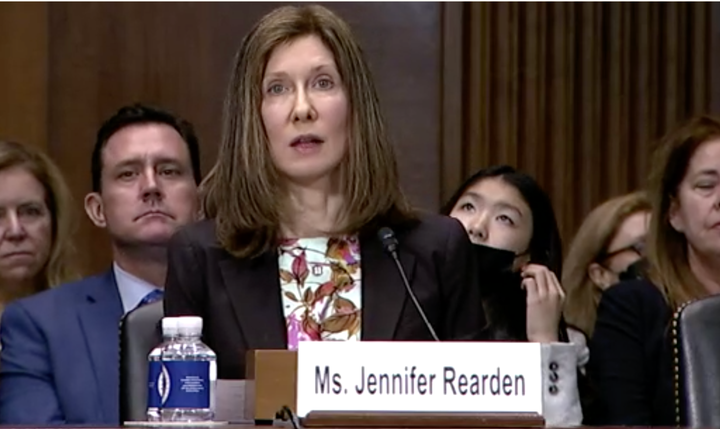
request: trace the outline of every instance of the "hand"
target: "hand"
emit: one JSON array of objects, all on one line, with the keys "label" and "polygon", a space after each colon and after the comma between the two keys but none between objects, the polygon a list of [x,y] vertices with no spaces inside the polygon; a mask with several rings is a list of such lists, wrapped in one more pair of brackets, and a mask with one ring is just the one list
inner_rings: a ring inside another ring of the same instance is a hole
[{"label": "hand", "polygon": [[555,274],[546,267],[534,264],[530,264],[522,269],[522,286],[527,292],[527,321],[526,332],[529,341],[534,342],[549,343],[558,341],[559,324],[565,298],[565,294]]}]

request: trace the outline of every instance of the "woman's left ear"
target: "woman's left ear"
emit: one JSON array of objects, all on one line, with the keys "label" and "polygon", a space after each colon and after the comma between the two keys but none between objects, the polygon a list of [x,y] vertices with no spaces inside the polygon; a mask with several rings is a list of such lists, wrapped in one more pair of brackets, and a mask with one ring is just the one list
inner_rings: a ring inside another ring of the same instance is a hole
[{"label": "woman's left ear", "polygon": [[613,279],[612,273],[608,270],[596,262],[592,262],[588,267],[587,272],[589,279],[601,290],[604,290],[613,284],[617,282],[617,279]]}]

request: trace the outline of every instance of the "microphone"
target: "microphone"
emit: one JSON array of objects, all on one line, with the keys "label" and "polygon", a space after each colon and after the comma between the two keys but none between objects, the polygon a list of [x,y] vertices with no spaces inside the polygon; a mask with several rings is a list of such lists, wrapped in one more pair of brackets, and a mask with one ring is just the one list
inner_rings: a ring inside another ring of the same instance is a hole
[{"label": "microphone", "polygon": [[384,249],[394,260],[402,279],[404,285],[412,301],[428,330],[435,341],[440,341],[435,331],[426,316],[409,284],[407,277],[402,265],[399,260],[397,250],[399,244],[396,238],[393,230],[387,227],[383,227],[378,232],[378,237],[382,244]]}]

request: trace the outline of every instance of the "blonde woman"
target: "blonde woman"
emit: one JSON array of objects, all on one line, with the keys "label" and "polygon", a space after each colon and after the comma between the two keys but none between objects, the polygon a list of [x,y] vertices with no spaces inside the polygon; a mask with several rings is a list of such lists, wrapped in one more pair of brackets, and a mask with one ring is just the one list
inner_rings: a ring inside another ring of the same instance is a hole
[{"label": "blonde woman", "polygon": [[0,141],[0,309],[11,301],[38,292],[74,279],[76,274],[71,258],[73,249],[71,237],[75,219],[72,210],[72,198],[64,179],[58,168],[46,155],[32,147],[13,142]]},{"label": "blonde woman", "polygon": [[562,282],[567,294],[567,298],[564,311],[566,320],[569,325],[580,330],[587,336],[591,336],[594,328],[597,308],[602,292],[620,281],[621,276],[630,267],[641,259],[650,216],[650,204],[644,193],[637,192],[610,199],[593,209],[585,219],[574,237],[563,265]]}]

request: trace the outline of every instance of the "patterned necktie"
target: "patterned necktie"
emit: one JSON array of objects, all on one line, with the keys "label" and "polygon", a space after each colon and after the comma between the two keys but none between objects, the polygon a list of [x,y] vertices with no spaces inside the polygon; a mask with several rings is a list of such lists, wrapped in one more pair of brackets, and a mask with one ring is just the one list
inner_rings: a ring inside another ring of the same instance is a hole
[{"label": "patterned necktie", "polygon": [[140,302],[136,308],[138,308],[151,303],[161,300],[163,297],[163,290],[157,289],[156,289],[146,295]]}]

